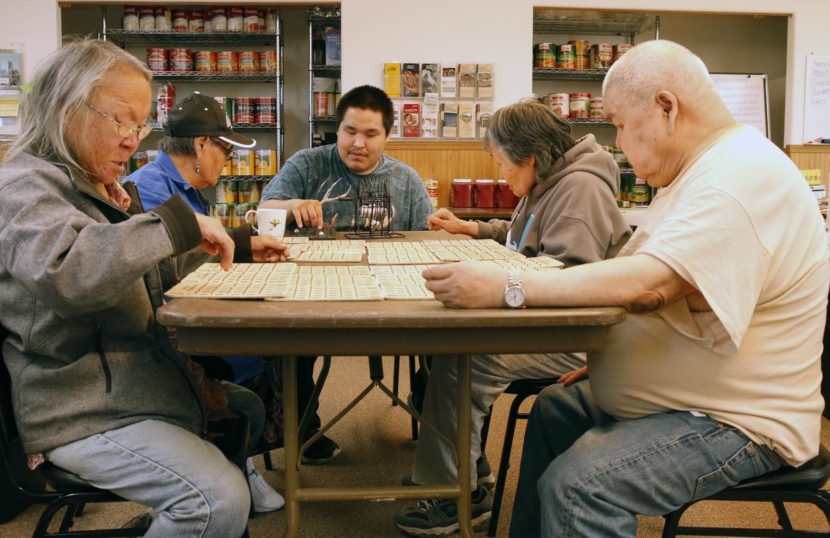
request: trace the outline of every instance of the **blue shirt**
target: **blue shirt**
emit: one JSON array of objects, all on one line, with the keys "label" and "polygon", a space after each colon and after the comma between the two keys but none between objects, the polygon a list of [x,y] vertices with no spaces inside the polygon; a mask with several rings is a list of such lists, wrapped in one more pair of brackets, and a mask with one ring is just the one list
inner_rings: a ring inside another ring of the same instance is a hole
[{"label": "blue shirt", "polygon": [[164,151],[160,151],[156,160],[142,167],[128,176],[125,180],[134,182],[138,191],[141,202],[145,211],[149,211],[162,204],[175,194],[179,194],[183,200],[187,202],[195,212],[205,215],[209,215],[209,204],[199,191],[183,179],[170,157]]},{"label": "blue shirt", "polygon": [[346,201],[334,201],[323,205],[324,222],[330,223],[336,215],[336,229],[343,230],[354,229],[355,203],[361,181],[386,178],[393,211],[390,229],[394,231],[426,230],[428,217],[433,209],[427,192],[417,172],[411,167],[393,158],[382,154],[378,167],[370,174],[362,176],[351,172],[340,158],[335,144],[301,150],[288,159],[278,175],[270,181],[263,191],[262,200],[316,199],[321,200],[347,196],[353,199]]}]

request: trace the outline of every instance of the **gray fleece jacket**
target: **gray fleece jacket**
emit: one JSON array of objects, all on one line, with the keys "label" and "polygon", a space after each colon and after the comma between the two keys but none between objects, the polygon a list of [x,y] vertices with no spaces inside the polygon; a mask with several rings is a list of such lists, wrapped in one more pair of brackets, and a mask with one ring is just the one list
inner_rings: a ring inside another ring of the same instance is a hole
[{"label": "gray fleece jacket", "polygon": [[546,255],[561,261],[568,267],[613,258],[632,234],[630,228],[625,222],[616,204],[616,196],[619,191],[619,172],[613,157],[597,144],[593,135],[589,134],[578,140],[576,144],[556,161],[549,176],[537,182],[529,194],[521,199],[510,221],[496,219],[479,223],[479,238],[489,238],[516,248],[527,257]]},{"label": "gray fleece jacket", "polygon": [[91,435],[147,419],[163,420],[199,434],[205,429],[200,396],[192,377],[170,347],[165,328],[156,323],[155,311],[162,302],[162,292],[204,256],[193,253],[181,257],[199,244],[201,235],[192,210],[177,196],[148,213],[142,213],[136,195],[128,212],[109,204],[84,177],[74,177],[67,168],[24,153],[0,166],[0,321],[9,334],[1,350],[12,380],[12,400],[24,448],[29,454],[45,451]]}]

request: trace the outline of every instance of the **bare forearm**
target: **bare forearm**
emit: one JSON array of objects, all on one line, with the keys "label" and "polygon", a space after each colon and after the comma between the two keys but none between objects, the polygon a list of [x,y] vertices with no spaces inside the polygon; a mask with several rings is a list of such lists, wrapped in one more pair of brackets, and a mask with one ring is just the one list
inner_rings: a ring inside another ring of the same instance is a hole
[{"label": "bare forearm", "polygon": [[633,312],[643,312],[652,311],[697,291],[667,265],[655,258],[645,255],[636,255],[574,267],[561,271],[528,273],[524,274],[528,306],[622,306]]}]

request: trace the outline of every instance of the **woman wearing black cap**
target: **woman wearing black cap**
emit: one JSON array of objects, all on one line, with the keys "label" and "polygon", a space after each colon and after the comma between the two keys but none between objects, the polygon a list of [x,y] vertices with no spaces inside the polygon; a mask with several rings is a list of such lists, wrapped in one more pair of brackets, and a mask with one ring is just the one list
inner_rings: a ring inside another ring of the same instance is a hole
[{"label": "woman wearing black cap", "polygon": [[[205,215],[209,215],[209,204],[198,190],[216,186],[222,170],[234,147],[251,148],[257,144],[254,140],[234,132],[223,109],[213,97],[196,93],[181,100],[172,110],[165,128],[166,136],[160,141],[158,158],[125,179],[135,183],[145,212],[165,203],[174,195],[178,195],[190,205],[195,212]],[[265,408],[259,397],[252,391],[226,381],[223,386],[227,395],[227,407],[246,415],[250,425],[250,445],[255,446],[262,435],[265,421]],[[254,509],[257,513],[279,510],[285,504],[282,496],[271,487],[253,465],[252,458],[246,460],[246,470]],[[236,243],[261,241],[260,237],[251,237],[250,226],[244,224],[232,232]],[[235,361],[249,358],[234,357]]]}]

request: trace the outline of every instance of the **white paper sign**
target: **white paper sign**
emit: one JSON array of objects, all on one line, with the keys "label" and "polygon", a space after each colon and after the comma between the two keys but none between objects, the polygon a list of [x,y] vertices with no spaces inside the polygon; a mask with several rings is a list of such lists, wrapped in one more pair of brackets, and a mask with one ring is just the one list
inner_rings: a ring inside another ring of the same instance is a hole
[{"label": "white paper sign", "polygon": [[805,142],[820,138],[830,138],[830,56],[808,55],[807,60],[805,87],[804,112],[804,128],[803,137]]}]

